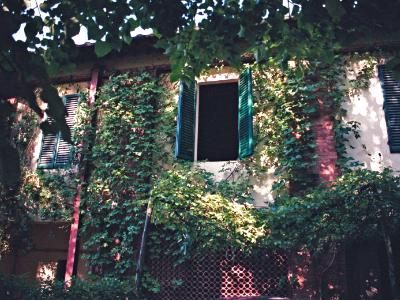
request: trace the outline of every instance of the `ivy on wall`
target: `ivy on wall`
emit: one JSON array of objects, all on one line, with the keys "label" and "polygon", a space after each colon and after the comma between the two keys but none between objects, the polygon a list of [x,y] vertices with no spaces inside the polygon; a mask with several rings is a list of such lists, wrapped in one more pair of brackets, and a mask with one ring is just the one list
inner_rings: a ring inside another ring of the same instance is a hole
[{"label": "ivy on wall", "polygon": [[[177,263],[181,262],[195,254],[230,247],[246,250],[260,244],[268,231],[262,221],[262,212],[254,210],[250,204],[243,204],[249,197],[249,190],[247,184],[242,188],[241,181],[231,182],[227,180],[217,183],[212,180],[211,174],[180,161],[173,159],[171,151],[175,133],[176,101],[171,95],[172,85],[166,90],[167,81],[144,73],[138,75],[132,74],[114,75],[100,90],[95,107],[98,111],[98,118],[95,141],[90,158],[93,167],[82,204],[82,214],[83,218],[82,235],[86,252],[85,256],[92,272],[106,276],[130,277],[134,270],[137,256],[138,238],[141,232],[144,219],[144,210],[150,196],[153,200],[154,210],[151,229],[147,245],[150,257],[166,254],[174,255]],[[143,285],[146,289],[155,292],[159,291],[159,285],[145,272]]]},{"label": "ivy on wall", "polygon": [[[346,62],[338,55],[332,58],[331,64],[322,64],[318,61],[297,60],[290,63],[285,68],[272,60],[265,64],[253,65],[255,98],[254,109],[256,147],[254,156],[239,162],[239,168],[244,172],[232,172],[232,177],[215,183],[210,174],[174,159],[171,151],[175,133],[176,104],[173,95],[176,87],[168,81],[167,76],[156,77],[147,73],[114,75],[101,88],[94,108],[89,108],[83,98],[79,108],[77,125],[74,131],[75,141],[84,140],[84,147],[77,147],[78,153],[89,163],[90,175],[83,195],[81,236],[86,250],[86,257],[92,272],[120,278],[132,276],[138,247],[138,236],[141,232],[144,219],[144,208],[151,194],[154,204],[152,227],[148,241],[149,255],[155,257],[162,253],[174,255],[178,263],[197,254],[229,247],[251,252],[254,247],[263,246],[285,247],[276,242],[283,239],[278,230],[274,236],[270,235],[269,217],[266,211],[256,210],[251,206],[251,176],[262,176],[271,168],[275,169],[277,180],[273,190],[282,200],[275,205],[289,206],[299,198],[286,198],[287,194],[308,195],[319,181],[312,173],[316,160],[315,139],[312,128],[314,120],[322,113],[328,113],[334,117],[337,150],[339,157],[338,165],[344,173],[350,165],[346,153],[347,136],[352,133],[357,136],[357,122],[343,124],[342,117],[345,113],[341,107],[349,90],[344,83]],[[23,200],[25,209],[44,218],[71,220],[71,204],[75,190],[75,170],[57,172],[26,172],[19,196]],[[352,91],[364,87],[371,75],[373,62],[356,74],[366,82],[350,84]],[[147,289],[157,293],[159,285],[146,273],[144,285]],[[18,136],[21,145],[27,145],[30,134],[21,132]],[[95,127],[90,121],[97,110],[97,123]],[[20,125],[20,131],[28,126]]]},{"label": "ivy on wall", "polygon": [[318,111],[315,91],[319,83],[313,82],[311,78],[307,79],[307,73],[314,71],[311,67],[306,66],[298,62],[284,71],[274,64],[270,66],[260,65],[256,66],[255,77],[255,91],[256,95],[255,106],[256,145],[255,166],[262,166],[261,172],[267,168],[274,168],[278,179],[275,184],[274,189],[280,192],[288,191],[290,184],[305,187],[309,186],[312,179],[310,175],[315,159],[314,149],[315,145],[312,130],[312,118]]},{"label": "ivy on wall", "polygon": [[124,277],[132,271],[135,261],[134,249],[137,237],[140,232],[143,219],[142,208],[151,188],[151,177],[159,170],[166,158],[163,142],[170,129],[169,124],[165,127],[166,120],[171,117],[171,112],[166,111],[166,104],[168,91],[158,84],[156,79],[146,72],[138,75],[125,74],[111,77],[100,90],[95,106],[98,111],[98,119],[96,133],[96,140],[91,152],[91,162],[93,168],[82,203],[83,225],[82,229],[85,236],[85,248],[89,250],[87,257],[92,270],[106,274],[117,274]]},{"label": "ivy on wall", "polygon": [[[262,211],[255,210],[251,204],[243,204],[231,198],[232,192],[213,181],[212,174],[198,168],[194,168],[189,164],[177,164],[167,171],[163,173],[155,183],[152,194],[154,204],[153,223],[157,229],[150,234],[150,246],[161,241],[170,246],[163,249],[165,255],[165,249],[172,254],[178,255],[178,261],[199,254],[229,248],[233,248],[248,252],[256,246],[260,245],[268,232],[266,225],[262,220]],[[155,253],[164,248],[149,246],[150,252]],[[161,232],[165,236],[160,236]]]},{"label": "ivy on wall", "polygon": [[[77,161],[73,161],[70,169],[38,170],[33,170],[36,148],[40,145],[38,123],[38,115],[25,105],[20,102],[15,109],[10,128],[10,138],[20,157],[21,176],[17,187],[12,193],[2,190],[1,195],[2,227],[0,234],[1,243],[0,253],[8,252],[12,249],[29,250],[31,246],[29,232],[33,220],[37,218],[44,220],[53,220],[69,222],[72,217],[72,205],[73,197],[76,191],[76,172],[75,168]],[[78,123],[87,123],[87,109],[85,109],[85,95],[82,94],[78,109],[77,118]],[[84,130],[79,131],[73,131],[73,141],[80,141]],[[73,146],[72,152],[76,151]],[[83,129],[83,125],[78,127]]]},{"label": "ivy on wall", "polygon": [[36,216],[43,220],[62,220],[67,222],[71,220],[73,208],[72,206],[73,198],[76,192],[76,184],[75,179],[76,175],[74,171],[70,169],[68,170],[55,170],[51,172],[48,171],[38,170],[34,172],[28,170],[24,175],[24,182],[22,183],[20,191],[18,195],[18,200],[25,204],[29,212],[32,216]]},{"label": "ivy on wall", "polygon": [[[23,200],[21,202],[18,193],[18,186],[10,187],[0,186],[0,260],[3,254],[9,253],[16,249],[25,250],[29,249],[31,244],[29,235],[30,223],[31,218]],[[23,178],[28,170],[29,160],[27,158],[32,150],[32,141],[37,134],[37,115],[29,110],[26,106],[22,105],[16,106],[8,103],[8,108],[12,108],[14,114],[10,114],[8,120],[9,125],[2,128],[2,134],[9,134],[9,138],[17,151],[17,156],[23,158],[20,160],[21,164],[19,171]],[[2,109],[7,108],[3,106],[6,101],[2,101]],[[11,174],[5,174],[7,177]]]}]

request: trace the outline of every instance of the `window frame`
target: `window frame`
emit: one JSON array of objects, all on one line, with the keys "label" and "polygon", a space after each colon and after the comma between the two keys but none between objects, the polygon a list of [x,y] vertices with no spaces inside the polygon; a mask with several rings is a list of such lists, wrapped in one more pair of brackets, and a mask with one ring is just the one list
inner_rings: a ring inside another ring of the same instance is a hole
[{"label": "window frame", "polygon": [[238,147],[239,153],[237,160],[241,160],[254,154],[253,122],[253,110],[254,98],[252,84],[252,72],[250,67],[246,67],[242,72],[221,72],[208,74],[199,78],[189,78],[180,81],[179,88],[178,107],[175,148],[175,158],[191,161],[198,161],[198,152],[195,160],[194,151],[198,151],[198,134],[195,133],[196,127],[196,120],[200,115],[195,113],[198,111],[198,106],[199,90],[198,86],[206,83],[211,84],[217,84],[219,80],[221,83],[225,82],[229,83],[229,80],[237,81],[238,91],[238,129],[239,143]]}]

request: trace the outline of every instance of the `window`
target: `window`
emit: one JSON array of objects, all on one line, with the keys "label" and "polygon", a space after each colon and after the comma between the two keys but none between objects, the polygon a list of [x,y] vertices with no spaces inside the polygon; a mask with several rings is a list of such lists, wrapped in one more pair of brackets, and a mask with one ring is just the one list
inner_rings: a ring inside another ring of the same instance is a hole
[{"label": "window", "polygon": [[[65,276],[66,270],[66,268],[67,260],[58,260],[57,265],[55,276],[55,280],[59,281],[63,281]],[[76,269],[75,267],[74,270]]]},{"label": "window", "polygon": [[219,161],[232,160],[249,156],[253,153],[253,138],[252,117],[253,103],[251,70],[247,69],[240,75],[238,83],[229,83],[202,85],[192,81],[180,83],[178,110],[178,120],[175,155],[179,158],[189,160],[200,160]]},{"label": "window", "polygon": [[[70,164],[71,160],[71,145],[64,140],[61,136],[60,131],[56,134],[44,134],[43,136],[41,150],[39,157],[38,166],[40,168],[56,168],[66,166]],[[79,98],[79,94],[71,94],[63,97],[64,104],[65,104],[68,115],[66,118],[67,125],[71,128],[74,126],[75,121],[76,109],[78,104]],[[49,120],[50,123],[53,120]]]},{"label": "window", "polygon": [[217,84],[199,85],[198,110],[197,160],[221,161],[233,160],[238,158],[238,87],[237,83],[226,83],[224,84]]},{"label": "window", "polygon": [[384,64],[377,67],[381,83],[384,97],[384,109],[387,128],[388,134],[388,142],[391,153],[400,153],[400,82],[394,78],[393,72],[387,69]]}]

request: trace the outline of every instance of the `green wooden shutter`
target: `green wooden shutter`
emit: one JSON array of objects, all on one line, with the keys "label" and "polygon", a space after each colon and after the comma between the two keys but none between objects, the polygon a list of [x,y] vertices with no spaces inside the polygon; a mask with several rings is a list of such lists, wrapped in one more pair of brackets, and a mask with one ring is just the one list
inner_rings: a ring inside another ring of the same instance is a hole
[{"label": "green wooden shutter", "polygon": [[239,82],[239,97],[238,101],[239,105],[238,114],[238,120],[239,142],[239,159],[244,158],[253,154],[253,126],[252,122],[253,108],[252,80],[251,70],[252,69],[248,68],[240,75]]},{"label": "green wooden shutter", "polygon": [[[71,148],[72,146],[63,139],[60,132],[56,134],[47,134],[43,135],[42,146],[38,164],[38,168],[53,168],[65,166],[70,164],[71,160]],[[72,129],[75,123],[76,110],[78,105],[79,99],[79,94],[72,94],[70,95],[66,95],[63,99],[68,115],[66,118],[66,122],[68,126]],[[55,121],[49,118],[49,123],[54,122]]]},{"label": "green wooden shutter", "polygon": [[175,153],[176,157],[181,159],[192,160],[194,159],[194,146],[195,132],[196,110],[196,84],[194,80],[192,80],[189,82],[180,81],[179,92],[178,110],[177,123],[176,142]]},{"label": "green wooden shutter", "polygon": [[[40,168],[53,168],[54,166],[54,160],[56,152],[56,148],[59,134],[58,133],[56,134],[44,134],[43,136],[41,150],[39,157],[38,166]],[[49,119],[49,123],[55,122],[51,119]]]},{"label": "green wooden shutter", "polygon": [[384,65],[380,65],[378,68],[379,77],[381,82],[384,98],[384,106],[385,116],[388,133],[388,142],[391,153],[400,153],[400,81],[395,79],[392,72],[387,69]]},{"label": "green wooden shutter", "polygon": [[[69,165],[71,161],[71,145],[63,139],[60,134],[58,142],[56,153],[54,164],[55,162],[55,167]],[[72,131],[75,123],[76,111],[78,105],[79,99],[79,94],[72,94],[70,95],[65,95],[64,100],[65,104],[68,115],[66,118],[66,123]]]}]

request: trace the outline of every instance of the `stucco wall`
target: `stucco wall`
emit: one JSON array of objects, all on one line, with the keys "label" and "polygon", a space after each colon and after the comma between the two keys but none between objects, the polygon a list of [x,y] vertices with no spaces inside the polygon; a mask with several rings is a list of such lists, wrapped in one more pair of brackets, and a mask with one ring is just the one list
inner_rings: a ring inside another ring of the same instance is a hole
[{"label": "stucco wall", "polygon": [[[400,154],[390,153],[388,142],[388,136],[383,106],[384,100],[381,85],[379,80],[377,67],[375,67],[374,74],[370,81],[370,85],[368,89],[364,89],[360,91],[355,95],[350,96],[348,101],[343,106],[347,111],[346,121],[356,121],[360,122],[360,133],[361,137],[358,140],[351,136],[349,144],[354,148],[353,150],[349,145],[348,150],[349,155],[360,162],[364,163],[365,167],[372,170],[378,171],[385,167],[391,167],[395,172],[400,172]],[[360,69],[364,62],[361,61],[357,62],[353,62],[351,68],[356,71]]]},{"label": "stucco wall", "polygon": [[[250,177],[250,182],[253,186],[252,196],[254,200],[252,204],[256,207],[265,207],[268,203],[272,203],[274,200],[272,190],[272,186],[276,178],[273,174],[275,170],[270,170],[262,176],[254,177]],[[234,171],[238,164],[236,161],[222,161],[220,162],[195,162],[194,165],[203,169],[210,173],[214,174],[214,180],[219,181],[223,180],[229,177],[230,180],[234,180],[239,176],[238,171]]]}]

